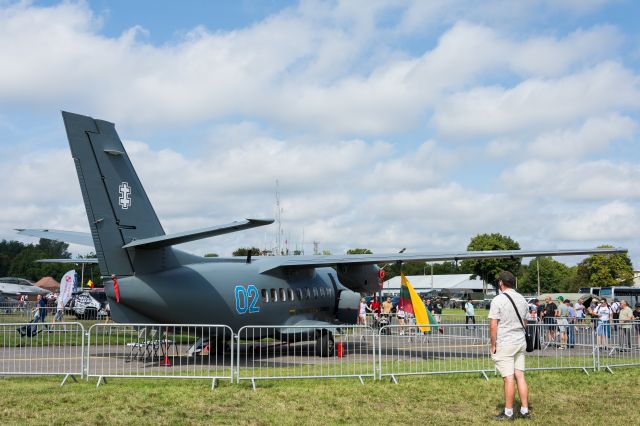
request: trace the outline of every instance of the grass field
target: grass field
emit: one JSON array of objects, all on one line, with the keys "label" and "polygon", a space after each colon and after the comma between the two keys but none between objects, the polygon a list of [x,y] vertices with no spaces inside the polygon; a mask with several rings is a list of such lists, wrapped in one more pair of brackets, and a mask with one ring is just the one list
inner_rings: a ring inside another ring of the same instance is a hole
[{"label": "grass field", "polygon": [[[208,381],[129,379],[110,379],[108,384],[96,388],[94,380],[68,384],[59,388],[60,378],[0,378],[0,421],[3,425],[44,424],[227,424],[281,424],[286,425],[309,424],[399,424],[485,424],[499,411],[502,398],[502,380],[492,376],[488,382],[474,374],[419,377],[402,377],[398,386],[385,381],[366,380],[364,386],[354,379],[283,381],[259,382],[257,391],[252,390],[250,384],[232,385],[224,381],[212,392]],[[640,368],[619,368],[614,375],[605,372],[593,373],[589,376],[577,371],[528,373],[533,419],[530,424],[584,425],[640,424],[639,398]]]}]

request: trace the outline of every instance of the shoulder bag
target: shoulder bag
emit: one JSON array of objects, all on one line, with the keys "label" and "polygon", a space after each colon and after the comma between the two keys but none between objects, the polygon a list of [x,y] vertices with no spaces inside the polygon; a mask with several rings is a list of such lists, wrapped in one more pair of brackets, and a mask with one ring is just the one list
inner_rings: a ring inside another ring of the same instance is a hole
[{"label": "shoulder bag", "polygon": [[513,300],[507,293],[503,293],[510,301],[513,306],[517,316],[522,326],[525,333],[526,347],[526,352],[532,352],[534,349],[534,336],[529,332],[527,327],[524,324],[515,304]]}]

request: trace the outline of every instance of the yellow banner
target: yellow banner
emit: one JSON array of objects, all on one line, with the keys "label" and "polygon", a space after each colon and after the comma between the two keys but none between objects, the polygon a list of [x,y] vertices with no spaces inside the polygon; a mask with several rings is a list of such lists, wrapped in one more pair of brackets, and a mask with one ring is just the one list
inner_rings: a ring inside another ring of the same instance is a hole
[{"label": "yellow banner", "polygon": [[428,325],[430,324],[429,319],[426,308],[422,300],[416,292],[411,284],[404,274],[405,273],[401,273],[401,284],[407,287],[409,291],[416,321],[416,324],[426,325],[428,326],[421,326],[419,327],[422,332],[429,332],[432,330]]}]

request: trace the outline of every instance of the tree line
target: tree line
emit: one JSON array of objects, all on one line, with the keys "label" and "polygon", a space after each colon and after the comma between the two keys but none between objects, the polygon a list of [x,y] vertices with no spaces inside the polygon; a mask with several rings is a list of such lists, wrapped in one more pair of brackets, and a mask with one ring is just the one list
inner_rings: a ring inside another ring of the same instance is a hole
[{"label": "tree line", "polygon": [[[43,277],[50,276],[59,281],[67,271],[74,268],[74,265],[55,263],[38,263],[37,260],[44,259],[71,259],[71,253],[68,252],[68,243],[45,239],[40,239],[37,244],[27,244],[17,241],[10,241],[4,240],[0,241],[0,277],[10,276],[28,279],[32,281],[37,281]],[[97,277],[93,280],[96,284],[100,284],[100,273],[97,265],[87,265],[85,271],[85,277]],[[87,258],[95,257],[95,255],[89,254]]]}]

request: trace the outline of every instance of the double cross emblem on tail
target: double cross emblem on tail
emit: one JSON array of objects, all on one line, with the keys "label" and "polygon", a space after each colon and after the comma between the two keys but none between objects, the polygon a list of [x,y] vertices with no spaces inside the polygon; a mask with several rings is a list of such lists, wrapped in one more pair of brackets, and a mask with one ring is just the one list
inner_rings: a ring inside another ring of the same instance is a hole
[{"label": "double cross emblem on tail", "polygon": [[131,205],[132,202],[130,196],[131,192],[131,188],[127,182],[122,182],[119,187],[119,195],[120,193],[119,201],[119,205],[120,205],[122,209],[128,209]]}]

